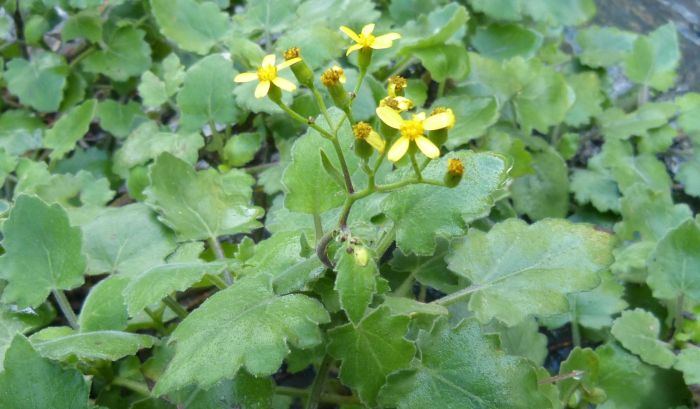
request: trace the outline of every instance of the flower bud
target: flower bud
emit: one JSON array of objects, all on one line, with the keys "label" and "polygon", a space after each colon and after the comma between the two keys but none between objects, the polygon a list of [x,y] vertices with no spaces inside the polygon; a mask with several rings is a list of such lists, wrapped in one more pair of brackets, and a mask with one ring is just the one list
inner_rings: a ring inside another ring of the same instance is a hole
[{"label": "flower bud", "polygon": [[321,81],[327,88],[336,106],[343,110],[347,110],[350,105],[350,99],[348,94],[344,88],[343,84],[346,80],[344,72],[342,68],[338,66],[334,66],[324,72],[321,76]]},{"label": "flower bud", "polygon": [[445,173],[444,180],[445,185],[449,187],[455,187],[459,184],[463,177],[464,173],[464,167],[463,163],[458,159],[452,158],[448,160],[447,168],[447,172]]},{"label": "flower bud", "polygon": [[389,78],[388,83],[387,92],[389,96],[394,97],[400,96],[404,96],[404,91],[407,85],[406,79],[400,76],[396,75]]},{"label": "flower bud", "polygon": [[409,99],[404,97],[398,96],[394,97],[388,96],[380,100],[379,106],[387,106],[398,112],[403,112],[412,109],[414,106],[413,102]]},{"label": "flower bud", "polygon": [[366,71],[371,62],[372,56],[372,48],[368,47],[364,47],[359,50],[358,61],[358,65],[361,71]]},{"label": "flower bud", "polygon": [[385,146],[385,142],[381,136],[373,130],[373,129],[367,122],[359,122],[352,126],[353,132],[355,136],[355,151],[358,156],[364,159],[369,158],[372,154],[372,148],[376,149],[379,153],[383,153]]},{"label": "flower bud", "polygon": [[[314,76],[313,72],[303,59],[302,60],[290,66],[291,69],[298,82],[308,88],[313,88]],[[293,47],[286,50],[283,54],[285,61],[291,60],[295,58],[300,58],[300,49],[296,47]]]},{"label": "flower bud", "polygon": [[369,260],[369,253],[367,249],[363,246],[358,246],[354,248],[354,255],[355,261],[359,266],[363,267],[367,265]]}]

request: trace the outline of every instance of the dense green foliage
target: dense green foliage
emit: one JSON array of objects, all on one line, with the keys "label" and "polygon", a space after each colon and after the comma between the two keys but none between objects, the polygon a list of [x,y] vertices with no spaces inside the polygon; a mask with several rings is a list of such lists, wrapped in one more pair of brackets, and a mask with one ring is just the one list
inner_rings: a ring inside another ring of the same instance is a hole
[{"label": "dense green foliage", "polygon": [[695,407],[700,376],[700,325],[700,218],[695,218],[700,196],[700,95],[673,92],[680,54],[676,27],[671,23],[645,34],[589,25],[596,11],[594,0],[0,0],[0,160],[2,243],[0,262],[0,407],[15,409],[78,408],[257,408],[540,409],[553,408],[657,409]]}]

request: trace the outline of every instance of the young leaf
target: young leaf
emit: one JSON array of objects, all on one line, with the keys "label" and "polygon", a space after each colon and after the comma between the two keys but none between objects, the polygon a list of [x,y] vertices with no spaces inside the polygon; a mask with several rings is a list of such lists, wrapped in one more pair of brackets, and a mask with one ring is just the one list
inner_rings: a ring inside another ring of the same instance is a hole
[{"label": "young leaf", "polygon": [[453,244],[453,252],[447,259],[451,270],[469,279],[472,284],[464,291],[470,294],[469,307],[483,323],[496,318],[510,326],[516,325],[530,315],[551,315],[568,310],[567,294],[593,289],[599,282],[598,273],[612,263],[612,237],[589,226],[577,225],[561,220],[549,219],[530,225],[518,219],[509,219],[496,225],[487,233],[472,229],[467,236]]},{"label": "young leaf", "polygon": [[[361,246],[353,247],[344,247],[339,250],[340,256],[335,269],[337,273],[335,284],[335,289],[338,293],[341,307],[346,313],[348,317],[353,324],[357,325],[364,316],[365,312],[377,290],[376,283],[378,272],[378,268],[373,257],[365,247]],[[345,250],[350,249],[350,254]]]},{"label": "young leaf", "polygon": [[424,185],[409,186],[392,193],[381,203],[381,207],[396,224],[396,238],[398,247],[405,254],[430,255],[435,251],[437,237],[453,237],[463,233],[467,223],[487,214],[493,203],[493,196],[505,183],[507,176],[507,166],[504,158],[495,154],[460,151],[447,155],[438,161],[432,161],[423,172],[423,177],[441,180],[445,172],[447,160],[451,158],[459,158],[465,166],[464,178],[458,186],[454,188]]},{"label": "young leaf", "polygon": [[532,57],[540,47],[543,39],[541,34],[536,31],[528,29],[522,26],[514,24],[495,23],[484,27],[479,27],[472,39],[472,44],[483,56],[499,60],[504,60],[518,56],[528,59]]},{"label": "young leaf", "polygon": [[445,145],[450,148],[455,148],[483,135],[485,131],[499,119],[499,108],[496,99],[492,97],[476,98],[469,98],[463,95],[457,96],[450,96],[438,99],[433,103],[433,107],[450,107],[454,112],[456,119],[455,126],[449,132],[449,137]]},{"label": "young leaf", "polygon": [[622,62],[632,51],[637,35],[633,33],[619,30],[618,28],[593,26],[578,31],[577,42],[581,48],[580,58],[582,63],[594,68],[611,66]]},{"label": "young leaf", "polygon": [[80,329],[85,332],[105,330],[114,330],[118,331],[126,329],[128,318],[125,301],[122,293],[129,282],[129,278],[122,275],[113,275],[104,279],[91,288],[83,303],[78,322]]},{"label": "young leaf", "polygon": [[249,205],[250,197],[249,186],[238,183],[234,185],[225,185],[224,176],[212,169],[197,172],[187,163],[167,153],[160,155],[150,170],[151,185],[147,190],[149,204],[160,213],[160,220],[174,230],[182,241],[215,238],[221,235],[247,232],[259,226],[257,219],[263,214],[261,209]]},{"label": "young leaf", "polygon": [[458,80],[462,79],[468,74],[469,68],[469,58],[466,50],[462,45],[443,44],[434,46],[414,49],[412,54],[421,60],[422,64],[430,73],[433,79],[438,82],[445,82],[448,78]]},{"label": "young leaf", "polygon": [[88,272],[92,274],[112,273],[135,274],[142,272],[156,265],[162,264],[165,257],[173,252],[176,247],[174,236],[171,231],[157,221],[154,213],[146,206],[142,204],[133,204],[116,208],[109,208],[104,210],[94,219],[89,223],[83,226],[83,232],[85,239],[84,250],[88,260]]},{"label": "young leaf", "polygon": [[669,23],[658,28],[647,36],[641,36],[635,41],[633,51],[625,61],[625,71],[629,78],[638,83],[646,85],[660,91],[666,91],[673,85],[676,75],[676,70],[681,58],[677,30],[673,22]]},{"label": "young leaf", "polygon": [[566,216],[569,206],[569,190],[566,163],[554,149],[550,149],[532,154],[532,165],[536,174],[527,174],[514,180],[512,191],[515,208],[519,213],[526,214],[533,220],[539,220],[551,217],[562,218]]},{"label": "young leaf", "polygon": [[638,308],[637,309],[623,312],[620,318],[616,319],[612,327],[611,331],[613,335],[625,348],[638,355],[646,362],[665,368],[669,368],[675,363],[675,356],[669,345],[658,339],[660,330],[660,325],[658,319],[651,313]]},{"label": "young leaf", "polygon": [[700,226],[694,219],[689,219],[666,234],[658,243],[649,263],[649,275],[646,282],[653,291],[655,297],[662,299],[674,299],[685,296],[692,300],[700,300],[700,275],[696,274],[700,271]]},{"label": "young leaf", "polygon": [[674,368],[682,372],[686,383],[689,385],[700,384],[700,349],[691,347],[682,350],[678,356]]},{"label": "young leaf", "polygon": [[2,295],[2,302],[7,303],[16,303],[20,308],[35,307],[42,304],[52,290],[67,290],[80,286],[83,282],[83,274],[85,270],[85,259],[81,251],[82,239],[80,229],[70,225],[68,217],[64,209],[58,205],[49,205],[36,197],[20,194],[3,227],[4,239],[2,243],[6,253],[0,258],[3,268],[3,274],[8,283]]},{"label": "young leaf", "polygon": [[686,204],[674,204],[668,192],[662,192],[654,191],[642,183],[637,183],[625,191],[625,195],[622,200],[621,209],[623,220],[615,226],[615,231],[622,240],[633,240],[638,233],[642,240],[656,241],[661,239],[668,231],[674,228],[692,216],[692,212]]},{"label": "young leaf", "polygon": [[46,134],[44,141],[44,147],[54,150],[50,155],[50,159],[60,159],[75,148],[76,143],[88,132],[89,126],[93,119],[96,112],[97,104],[96,100],[92,99],[72,109],[61,117]]},{"label": "young leaf", "polygon": [[[55,360],[67,360],[72,357],[76,357],[81,360],[104,360],[115,361],[126,356],[135,354],[138,350],[151,347],[156,339],[151,336],[118,331],[73,332],[70,328],[66,333],[56,337],[49,335],[43,338],[43,332],[38,332],[30,338],[36,350],[43,356]],[[49,330],[54,330],[61,327],[50,327]]]},{"label": "young leaf", "polygon": [[130,134],[133,129],[146,119],[141,112],[141,106],[137,103],[132,101],[126,104],[122,104],[114,100],[104,100],[99,103],[97,109],[97,116],[99,119],[101,128],[118,138],[124,138]]},{"label": "young leaf", "polygon": [[499,348],[497,338],[483,334],[479,324],[474,320],[466,320],[453,329],[445,320],[441,320],[430,332],[421,331],[417,342],[420,360],[414,361],[413,368],[394,372],[388,379],[380,394],[380,402],[388,407],[396,407],[400,409],[422,409],[434,406],[438,401],[441,408],[448,409],[488,407],[503,409],[525,409],[550,407],[547,400],[538,390],[537,377],[534,368],[524,359],[505,355]]},{"label": "young leaf", "polygon": [[182,49],[204,55],[230,30],[230,18],[224,13],[212,2],[201,3],[194,0],[151,0],[152,12],[163,34],[169,39],[173,41]]},{"label": "young leaf", "polygon": [[342,361],[340,368],[340,378],[343,383],[357,390],[360,398],[369,406],[376,407],[376,399],[381,386],[385,384],[386,378],[390,373],[400,369],[407,368],[415,354],[415,346],[403,337],[408,331],[410,319],[406,316],[400,316],[392,315],[390,309],[386,307],[380,307],[366,315],[357,325],[347,324],[335,328],[329,331],[329,353]]},{"label": "young leaf", "polygon": [[[271,277],[263,274],[239,279],[230,287],[213,295],[181,322],[170,338],[176,342],[176,354],[153,391],[157,396],[193,383],[206,388],[223,379],[232,379],[242,366],[255,376],[270,375],[278,369],[288,352],[288,343],[302,349],[313,347],[321,342],[321,335],[317,324],[330,322],[328,314],[318,301],[300,294],[277,296],[273,294]],[[214,367],[211,362],[219,362]]]},{"label": "young leaf", "polygon": [[4,79],[10,92],[18,97],[23,104],[28,105],[41,112],[52,112],[57,110],[63,98],[63,90],[67,82],[68,68],[62,56],[52,53],[40,51],[33,56],[31,62],[19,57],[11,60],[7,63],[7,70],[4,74]]},{"label": "young leaf", "polygon": [[41,357],[34,349],[29,341],[23,335],[16,335],[5,356],[4,367],[4,372],[0,372],[0,407],[9,408],[36,409],[89,409],[88,400],[90,387],[80,372],[73,368],[63,369],[59,364]]}]

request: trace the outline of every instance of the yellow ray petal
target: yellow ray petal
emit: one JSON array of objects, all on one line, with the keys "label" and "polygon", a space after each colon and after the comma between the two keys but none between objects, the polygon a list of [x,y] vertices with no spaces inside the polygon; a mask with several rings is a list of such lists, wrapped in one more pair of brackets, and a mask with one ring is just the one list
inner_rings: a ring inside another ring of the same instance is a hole
[{"label": "yellow ray petal", "polygon": [[394,110],[389,107],[385,106],[383,107],[379,107],[376,109],[376,113],[383,122],[387,125],[395,129],[400,129],[404,121],[400,114]]},{"label": "yellow ray petal", "polygon": [[433,130],[442,129],[448,127],[453,120],[447,112],[441,112],[443,113],[436,114],[429,117],[423,121],[423,128],[426,130]]},{"label": "yellow ray petal", "polygon": [[234,82],[241,83],[249,82],[254,81],[258,79],[258,77],[257,73],[253,72],[244,72],[246,73],[241,73],[235,76],[234,81]]},{"label": "yellow ray petal", "polygon": [[358,35],[351,29],[350,28],[345,26],[341,26],[340,29],[340,30],[352,39],[353,41],[358,42],[360,41],[360,39]]},{"label": "yellow ray petal", "polygon": [[347,49],[346,56],[351,55],[349,54],[355,51],[363,48],[363,46],[359,44],[355,44],[351,46]]},{"label": "yellow ray petal", "polygon": [[375,23],[371,23],[364,26],[361,31],[361,34],[365,36],[371,35],[375,27]]},{"label": "yellow ray petal", "polygon": [[276,61],[276,56],[273,54],[269,54],[265,56],[262,61],[261,66],[274,66]]},{"label": "yellow ray petal", "polygon": [[383,138],[376,132],[372,130],[366,139],[366,141],[380,153],[383,153],[385,148],[385,142]]},{"label": "yellow ray petal", "polygon": [[287,60],[277,66],[277,70],[281,70],[290,66],[298,62],[302,61],[303,60],[299,57],[298,57]]},{"label": "yellow ray petal", "polygon": [[399,160],[404,156],[408,149],[409,145],[409,139],[404,137],[400,137],[392,146],[388,152],[387,156],[390,161],[395,162]]},{"label": "yellow ray petal", "polygon": [[416,144],[423,154],[429,158],[434,159],[440,156],[440,151],[438,147],[431,141],[427,138],[423,136],[420,136],[415,139]]},{"label": "yellow ray petal", "polygon": [[393,45],[393,41],[398,38],[393,35],[397,35],[400,37],[397,32],[388,34],[376,37],[370,48],[377,49],[384,49],[389,48]]},{"label": "yellow ray petal", "polygon": [[271,81],[271,82],[280,88],[286,91],[292,92],[296,89],[296,85],[290,81],[284,78],[280,77],[277,77]]},{"label": "yellow ray petal", "polygon": [[262,81],[256,86],[255,91],[255,97],[259,99],[260,98],[262,98],[267,95],[268,92],[271,84],[270,81]]}]

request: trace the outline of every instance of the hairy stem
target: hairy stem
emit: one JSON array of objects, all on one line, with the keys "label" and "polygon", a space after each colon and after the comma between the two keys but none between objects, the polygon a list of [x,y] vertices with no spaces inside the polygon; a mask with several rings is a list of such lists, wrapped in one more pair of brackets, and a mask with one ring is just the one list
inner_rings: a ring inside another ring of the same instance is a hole
[{"label": "hairy stem", "polygon": [[330,355],[326,354],[318,369],[313,383],[311,387],[305,409],[317,409],[326,381],[328,370],[333,362],[333,358]]},{"label": "hairy stem", "polygon": [[[220,243],[216,237],[212,237],[208,239],[208,242],[218,260],[225,260],[226,258]],[[226,286],[230,286],[233,282],[233,278],[231,273],[228,269],[224,269],[224,279]]]},{"label": "hairy stem", "polygon": [[117,377],[112,380],[111,384],[113,385],[122,387],[132,391],[146,397],[151,397],[151,392],[145,384],[129,379],[120,377]]},{"label": "hairy stem", "polygon": [[[318,402],[323,403],[339,405],[351,405],[360,403],[359,399],[353,396],[333,394],[329,393],[322,393]],[[275,389],[275,393],[283,395],[302,398],[303,399],[309,396],[309,390],[283,386],[277,386]]]},{"label": "hairy stem", "polygon": [[163,303],[169,307],[180,319],[185,319],[188,315],[188,311],[172,296],[168,296],[162,299]]},{"label": "hairy stem", "polygon": [[72,329],[78,330],[79,328],[78,321],[77,317],[70,304],[70,303],[62,290],[52,290],[52,293],[59,307]]}]

